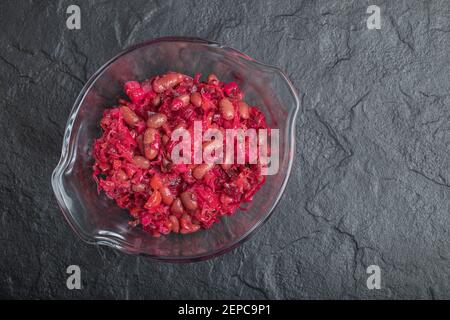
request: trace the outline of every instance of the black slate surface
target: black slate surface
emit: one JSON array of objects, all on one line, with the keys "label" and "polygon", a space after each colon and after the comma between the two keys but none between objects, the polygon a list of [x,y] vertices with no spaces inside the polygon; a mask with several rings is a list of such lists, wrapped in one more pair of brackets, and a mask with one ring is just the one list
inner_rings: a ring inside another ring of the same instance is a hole
[{"label": "black slate surface", "polygon": [[[11,298],[392,298],[450,298],[450,53],[450,3],[444,1],[195,1],[2,1],[0,5],[0,130],[0,184],[1,200],[0,223],[0,296]],[[145,258],[125,255],[108,248],[84,244],[73,233],[60,212],[50,186],[50,174],[59,160],[64,125],[76,96],[89,76],[108,59],[127,46],[148,39],[168,35],[198,36],[232,46],[263,62],[279,66],[287,72],[303,97],[296,133],[297,147],[293,172],[285,194],[273,217],[250,241],[228,254],[206,262],[178,265],[160,263]],[[66,267],[72,264],[81,266],[83,289],[70,291],[66,287]],[[66,28],[66,9],[71,3],[81,6],[81,30],[71,31]],[[379,264],[382,272],[382,290],[367,290],[366,267]],[[382,30],[368,30],[366,9],[371,3],[381,6]]]}]

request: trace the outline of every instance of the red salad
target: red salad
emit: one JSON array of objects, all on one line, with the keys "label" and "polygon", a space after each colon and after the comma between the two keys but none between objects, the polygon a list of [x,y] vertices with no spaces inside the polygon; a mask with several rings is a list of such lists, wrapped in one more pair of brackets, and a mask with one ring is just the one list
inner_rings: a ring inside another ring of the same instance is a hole
[{"label": "red salad", "polygon": [[203,83],[198,74],[194,78],[178,73],[172,72],[140,82],[130,81],[124,84],[124,91],[127,98],[119,99],[116,107],[106,109],[100,122],[103,133],[95,142],[93,149],[94,158],[93,175],[99,190],[115,201],[119,207],[127,209],[132,217],[130,225],[139,226],[154,236],[166,235],[172,232],[186,234],[195,232],[202,228],[209,228],[224,215],[231,215],[246,202],[250,202],[255,194],[265,182],[265,177],[261,174],[262,164],[214,164],[206,163],[196,164],[174,163],[171,158],[172,149],[180,142],[171,140],[173,131],[180,128],[193,132],[194,121],[201,121],[203,132],[209,128],[215,128],[223,131],[227,129],[267,129],[265,116],[257,107],[248,105],[244,100],[244,94],[235,82],[224,83],[211,73]]}]

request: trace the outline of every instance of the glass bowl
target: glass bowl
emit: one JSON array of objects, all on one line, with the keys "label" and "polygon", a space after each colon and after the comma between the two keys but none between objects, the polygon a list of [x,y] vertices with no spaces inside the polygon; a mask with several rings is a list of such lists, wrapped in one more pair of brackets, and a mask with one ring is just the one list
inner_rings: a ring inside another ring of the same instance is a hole
[{"label": "glass bowl", "polygon": [[[176,262],[187,262],[208,259],[224,253],[240,245],[267,221],[281,197],[286,186],[292,165],[294,152],[295,120],[299,105],[299,100],[295,89],[284,73],[277,68],[263,64],[236,50],[211,42],[199,39],[174,37],[153,40],[134,46],[120,53],[105,64],[89,79],[76,100],[67,123],[63,140],[62,154],[59,162],[52,175],[52,186],[59,205],[67,221],[80,238],[88,243],[106,245],[130,254],[141,254],[160,260]],[[105,108],[115,105],[118,97],[122,91],[122,84],[129,80],[141,80],[169,71],[176,71],[190,75],[215,73],[222,81],[236,81],[245,93],[247,102],[258,106],[266,115],[269,127],[279,129],[279,169],[277,173],[267,177],[267,182],[256,194],[249,210],[236,212],[233,216],[223,218],[210,229],[185,236],[174,234],[157,238],[151,236],[138,227],[129,227],[129,214],[102,193],[97,193],[96,184],[92,178],[92,166],[94,162],[91,152],[94,140],[101,135],[99,121]]]}]

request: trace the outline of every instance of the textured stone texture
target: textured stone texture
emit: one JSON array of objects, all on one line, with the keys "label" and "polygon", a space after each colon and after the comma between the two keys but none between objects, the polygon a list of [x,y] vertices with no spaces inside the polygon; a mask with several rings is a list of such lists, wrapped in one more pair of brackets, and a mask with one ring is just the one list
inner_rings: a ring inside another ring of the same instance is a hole
[{"label": "textured stone texture", "polygon": [[[2,1],[0,25],[1,137],[0,184],[1,200],[0,223],[0,296],[14,298],[371,298],[450,298],[450,94],[450,4],[446,1],[245,1],[196,1],[117,1]],[[145,258],[125,255],[108,248],[86,245],[75,236],[60,213],[50,186],[50,175],[59,158],[64,126],[74,100],[88,77],[104,62],[125,47],[143,40],[168,35],[198,36],[230,45],[266,63],[276,65],[287,71],[303,98],[296,133],[297,148],[293,172],[286,192],[272,219],[250,241],[230,253],[210,261],[183,265],[162,264]],[[82,268],[83,290],[70,291],[65,288],[65,268],[72,263]],[[82,27],[81,31],[70,31],[65,27],[66,7],[77,2],[82,8]],[[382,30],[366,30],[366,7],[376,3],[382,8]],[[366,266],[378,264],[382,270],[382,289],[370,291],[366,288]]]}]

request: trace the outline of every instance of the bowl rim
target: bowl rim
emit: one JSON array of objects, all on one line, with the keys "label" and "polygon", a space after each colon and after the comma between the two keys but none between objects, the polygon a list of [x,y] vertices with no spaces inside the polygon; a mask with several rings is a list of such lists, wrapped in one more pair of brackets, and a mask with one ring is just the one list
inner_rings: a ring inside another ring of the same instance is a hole
[{"label": "bowl rim", "polygon": [[[76,98],[66,123],[60,159],[51,176],[51,183],[58,205],[70,227],[80,239],[86,243],[91,244],[103,245],[117,249],[124,253],[138,255],[165,262],[193,262],[202,261],[214,258],[230,251],[241,245],[248,240],[269,220],[283,195],[291,174],[294,159],[295,149],[295,130],[296,120],[300,105],[300,100],[296,89],[288,77],[280,68],[260,62],[234,48],[201,38],[193,37],[170,36],[157,38],[139,43],[126,48],[104,63],[87,81]],[[77,116],[83,100],[93,85],[107,68],[115,61],[129,53],[137,49],[161,42],[180,42],[197,43],[231,52],[239,57],[260,67],[278,74],[287,85],[291,94],[294,99],[295,105],[293,110],[288,118],[287,125],[289,129],[288,161],[286,173],[277,196],[275,200],[264,217],[256,222],[252,227],[230,244],[219,249],[206,253],[184,257],[176,256],[162,256],[154,255],[127,247],[124,240],[117,237],[94,234],[84,232],[83,228],[79,227],[71,213],[62,194],[61,180],[63,175],[73,158],[73,154],[74,144],[70,145],[70,140],[72,133],[73,124]]]}]

